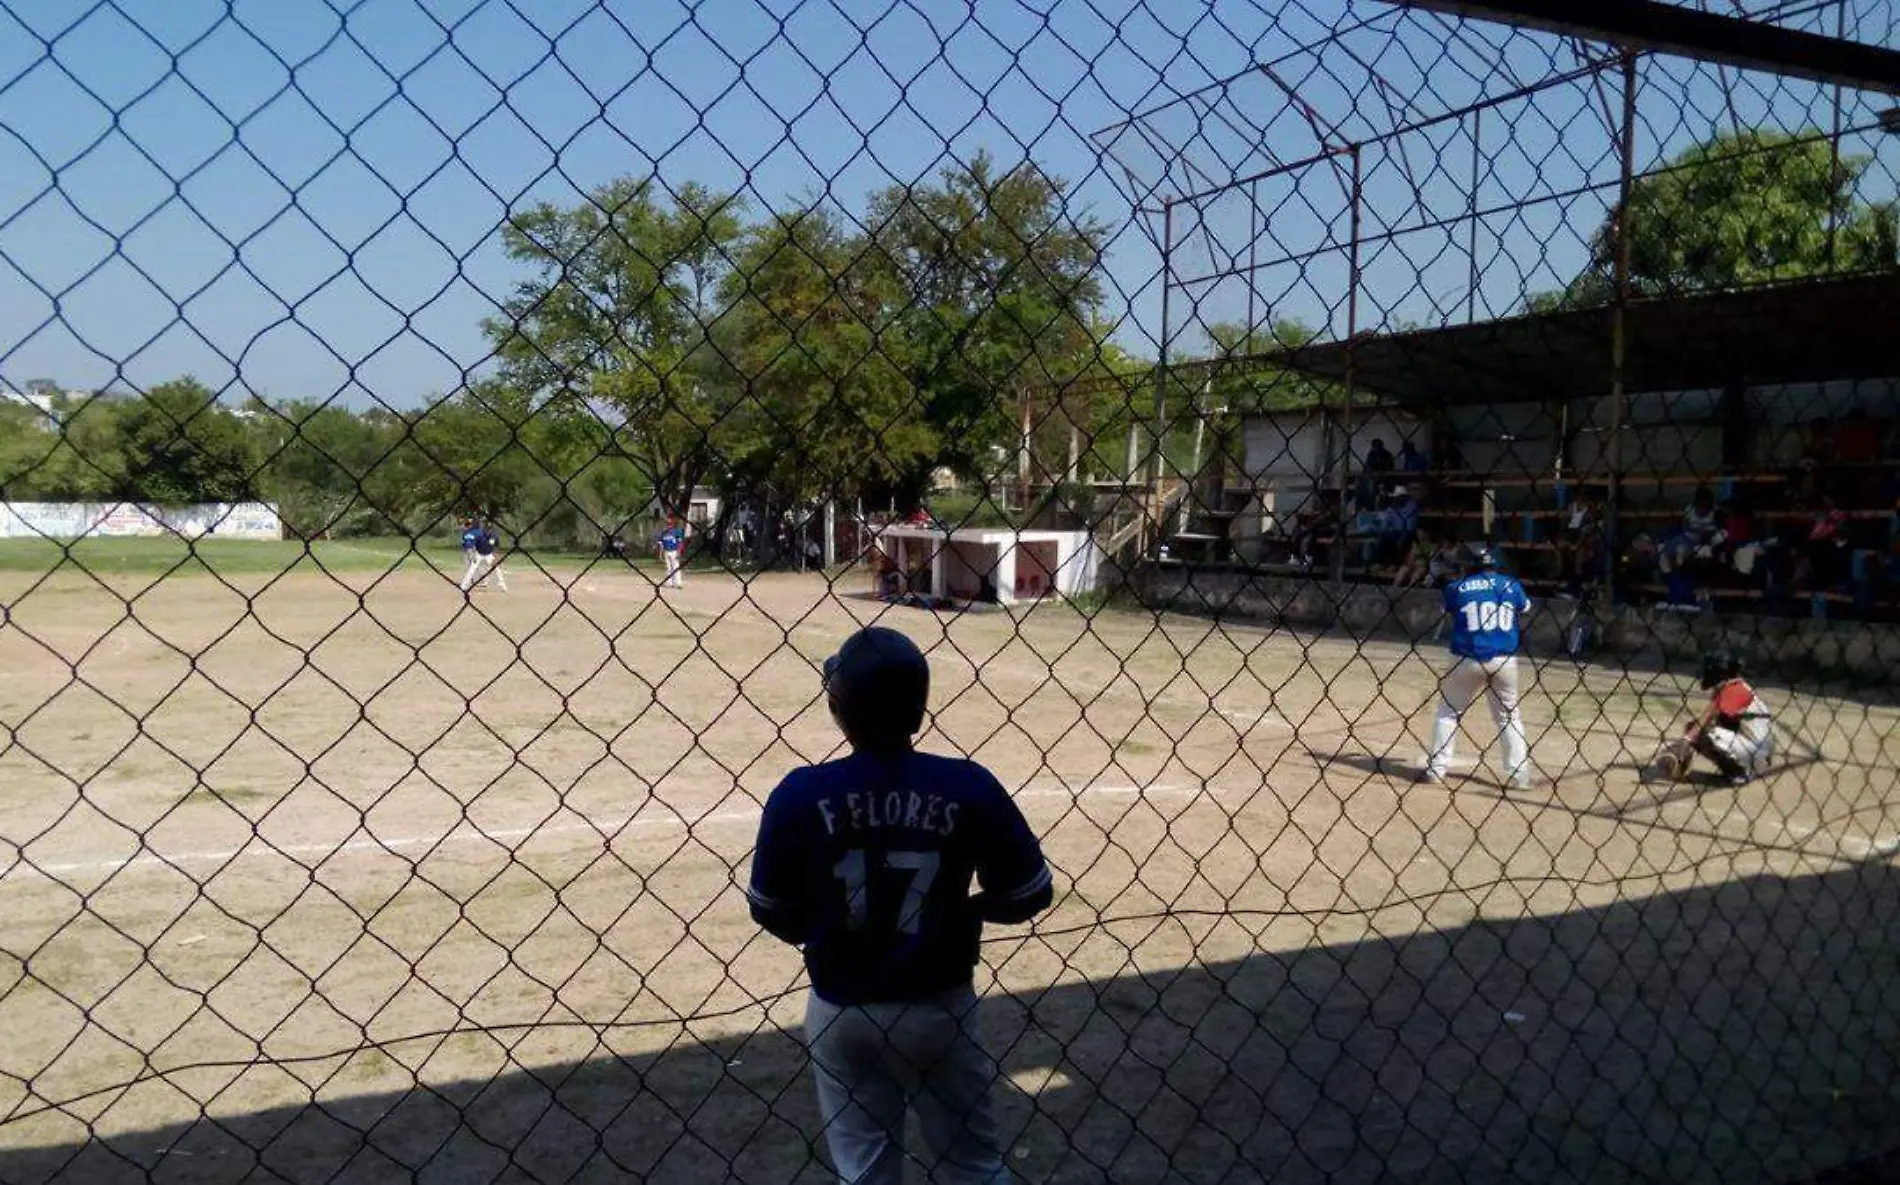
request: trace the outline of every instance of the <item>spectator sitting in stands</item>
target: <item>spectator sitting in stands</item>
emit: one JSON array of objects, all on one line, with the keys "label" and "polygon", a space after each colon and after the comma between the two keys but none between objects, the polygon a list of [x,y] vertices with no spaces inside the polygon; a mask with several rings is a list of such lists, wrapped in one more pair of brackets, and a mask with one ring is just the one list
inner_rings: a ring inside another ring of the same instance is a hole
[{"label": "spectator sitting in stands", "polygon": [[[1811,520],[1804,553],[1813,590],[1834,589],[1842,584],[1846,576],[1849,553],[1847,534],[1848,516],[1836,504],[1832,497],[1824,495]],[[1804,583],[1797,578],[1797,587]]]},{"label": "spectator sitting in stands", "polygon": [[1311,567],[1314,561],[1313,547],[1320,535],[1337,529],[1346,519],[1337,490],[1318,490],[1297,511],[1291,527],[1292,559],[1295,563],[1303,567]]},{"label": "spectator sitting in stands", "polygon": [[1395,459],[1382,438],[1373,438],[1365,459],[1363,473],[1359,485],[1359,501],[1370,504],[1378,500],[1382,492],[1390,483],[1390,479],[1395,467]]},{"label": "spectator sitting in stands", "polygon": [[1667,541],[1660,558],[1660,570],[1666,575],[1698,561],[1713,563],[1715,550],[1723,541],[1714,494],[1708,486],[1699,486],[1685,512],[1678,531]]},{"label": "spectator sitting in stands", "polygon": [[1429,470],[1429,457],[1417,448],[1414,442],[1408,439],[1402,442],[1398,460],[1401,471],[1407,474],[1426,474]]},{"label": "spectator sitting in stands", "polygon": [[1594,496],[1584,495],[1574,500],[1558,517],[1553,543],[1558,558],[1559,576],[1568,595],[1579,596],[1586,581],[1582,575],[1600,560],[1604,517],[1601,503]]},{"label": "spectator sitting in stands", "polygon": [[1753,575],[1762,547],[1755,537],[1756,533],[1754,516],[1744,503],[1736,498],[1724,505],[1720,533],[1721,542],[1717,550],[1719,560],[1726,567],[1745,577]]},{"label": "spectator sitting in stands", "polygon": [[1402,565],[1394,576],[1394,588],[1402,592],[1421,585],[1433,589],[1449,571],[1452,559],[1446,546],[1428,526],[1420,525],[1415,533]]},{"label": "spectator sitting in stands", "polygon": [[1649,594],[1639,591],[1641,586],[1653,583],[1657,575],[1659,550],[1653,538],[1646,533],[1640,533],[1632,538],[1629,545],[1618,558],[1618,585],[1634,604],[1646,603]]},{"label": "spectator sitting in stands", "polygon": [[1368,475],[1390,475],[1396,467],[1396,459],[1382,438],[1374,438],[1371,442],[1365,461],[1365,470]]},{"label": "spectator sitting in stands", "polygon": [[1381,559],[1396,561],[1409,550],[1418,531],[1422,504],[1422,486],[1414,483],[1396,490],[1394,500],[1384,513],[1384,518],[1378,533]]},{"label": "spectator sitting in stands", "polygon": [[1796,505],[1818,499],[1823,487],[1823,475],[1833,463],[1834,438],[1831,422],[1823,417],[1815,417],[1799,430],[1799,459],[1785,492]]}]

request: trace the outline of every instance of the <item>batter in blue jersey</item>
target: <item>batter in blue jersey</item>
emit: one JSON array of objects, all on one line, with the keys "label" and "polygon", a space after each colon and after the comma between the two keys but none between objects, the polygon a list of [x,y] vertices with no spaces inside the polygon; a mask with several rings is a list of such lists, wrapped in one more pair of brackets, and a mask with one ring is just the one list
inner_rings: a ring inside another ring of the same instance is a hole
[{"label": "batter in blue jersey", "polygon": [[1452,760],[1456,731],[1465,712],[1480,693],[1486,697],[1499,732],[1507,783],[1517,789],[1528,785],[1531,772],[1520,711],[1517,660],[1522,622],[1532,605],[1519,580],[1499,570],[1494,554],[1486,547],[1473,548],[1471,572],[1447,584],[1442,593],[1450,629],[1450,649],[1455,661],[1442,678],[1432,744],[1420,781],[1441,782]]}]

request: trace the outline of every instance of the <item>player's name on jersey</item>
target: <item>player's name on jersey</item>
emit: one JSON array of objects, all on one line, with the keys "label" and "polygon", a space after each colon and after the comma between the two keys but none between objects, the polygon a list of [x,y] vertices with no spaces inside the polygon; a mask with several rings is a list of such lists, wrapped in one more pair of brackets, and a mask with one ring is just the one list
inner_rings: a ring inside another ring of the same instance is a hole
[{"label": "player's name on jersey", "polygon": [[947,837],[954,832],[961,803],[948,801],[940,794],[923,794],[913,791],[851,792],[815,800],[828,834],[836,835],[841,827],[854,831],[900,828]]}]

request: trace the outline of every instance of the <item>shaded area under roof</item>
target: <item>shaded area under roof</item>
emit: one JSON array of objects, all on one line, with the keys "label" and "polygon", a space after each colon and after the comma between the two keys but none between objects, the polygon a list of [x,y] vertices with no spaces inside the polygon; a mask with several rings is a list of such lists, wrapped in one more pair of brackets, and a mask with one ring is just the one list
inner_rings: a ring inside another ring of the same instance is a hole
[{"label": "shaded area under roof", "polygon": [[[1900,271],[1872,275],[1801,282],[1702,295],[1638,300],[1627,306],[1625,390],[1640,393],[1900,376]],[[1325,379],[1344,380],[1350,353],[1356,389],[1412,406],[1513,402],[1608,395],[1612,389],[1612,312],[1600,307],[1357,339],[1309,346],[1260,360]]]}]

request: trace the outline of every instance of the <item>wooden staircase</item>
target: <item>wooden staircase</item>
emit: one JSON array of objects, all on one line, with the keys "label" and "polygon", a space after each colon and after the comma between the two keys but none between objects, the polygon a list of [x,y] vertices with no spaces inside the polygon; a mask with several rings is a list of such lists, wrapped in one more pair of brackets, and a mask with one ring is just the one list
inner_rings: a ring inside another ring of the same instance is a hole
[{"label": "wooden staircase", "polygon": [[1183,480],[1172,478],[1166,480],[1154,491],[1143,490],[1128,499],[1128,503],[1104,519],[1104,524],[1097,532],[1097,542],[1105,556],[1119,563],[1130,550],[1137,555],[1146,550],[1148,541],[1168,535],[1167,519],[1188,492],[1188,484]]}]

